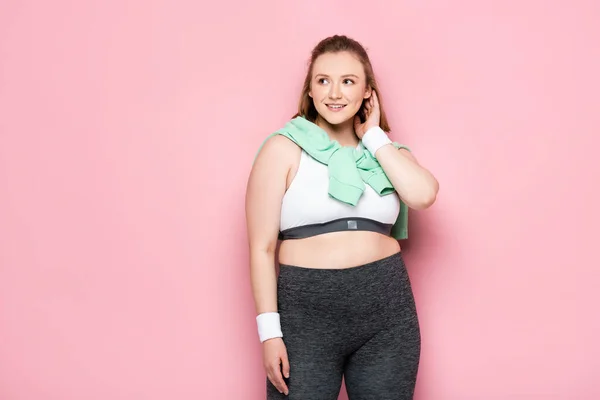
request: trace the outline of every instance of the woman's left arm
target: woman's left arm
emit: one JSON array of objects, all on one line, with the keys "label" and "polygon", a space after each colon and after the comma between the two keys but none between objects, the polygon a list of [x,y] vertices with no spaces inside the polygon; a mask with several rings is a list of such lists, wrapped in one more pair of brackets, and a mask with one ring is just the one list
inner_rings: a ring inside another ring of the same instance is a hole
[{"label": "woman's left arm", "polygon": [[407,150],[402,148],[398,149],[392,144],[388,144],[381,147],[376,151],[375,156],[390,181],[393,185],[401,199],[408,207],[419,210],[425,209],[429,207],[435,202],[439,188],[439,183],[432,173],[427,169],[419,164],[415,157]]},{"label": "woman's left arm", "polygon": [[419,210],[428,208],[435,202],[439,188],[438,182],[431,172],[419,164],[415,157],[406,149],[397,149],[391,142],[386,133],[379,128],[380,118],[379,102],[375,90],[373,90],[369,100],[365,103],[366,111],[366,119],[363,124],[357,116],[354,122],[355,132],[378,161],[390,181],[393,185],[402,200],[408,207]]}]

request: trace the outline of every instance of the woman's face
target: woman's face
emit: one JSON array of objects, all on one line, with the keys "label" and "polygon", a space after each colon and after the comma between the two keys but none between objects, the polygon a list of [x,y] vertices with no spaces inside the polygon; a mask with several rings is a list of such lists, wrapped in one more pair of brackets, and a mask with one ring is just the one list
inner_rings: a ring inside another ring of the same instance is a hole
[{"label": "woman's face", "polygon": [[370,97],[371,91],[367,86],[365,72],[362,64],[351,52],[338,52],[336,53],[327,53],[320,56],[313,63],[311,87],[309,95],[313,100],[314,105],[321,118],[325,119],[330,125],[337,125],[353,119],[360,108],[364,99]]}]

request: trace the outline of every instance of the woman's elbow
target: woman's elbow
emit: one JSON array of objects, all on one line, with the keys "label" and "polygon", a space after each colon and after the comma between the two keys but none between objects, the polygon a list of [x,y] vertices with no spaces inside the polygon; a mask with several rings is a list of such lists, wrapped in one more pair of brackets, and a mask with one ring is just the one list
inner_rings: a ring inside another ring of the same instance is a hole
[{"label": "woman's elbow", "polygon": [[416,210],[424,210],[430,207],[434,204],[437,199],[437,195],[439,190],[439,185],[437,181],[434,177],[431,184],[426,187],[419,196],[406,205]]}]

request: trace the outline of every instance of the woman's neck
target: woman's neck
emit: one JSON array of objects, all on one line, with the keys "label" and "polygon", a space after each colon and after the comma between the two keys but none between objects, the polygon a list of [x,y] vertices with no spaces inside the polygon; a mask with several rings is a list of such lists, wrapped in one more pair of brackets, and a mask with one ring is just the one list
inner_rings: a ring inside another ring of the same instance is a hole
[{"label": "woman's neck", "polygon": [[317,116],[315,123],[324,130],[326,131],[330,139],[338,142],[341,146],[345,146],[356,147],[358,144],[358,138],[355,133],[354,128],[353,119],[337,125],[333,125],[328,122],[320,116]]}]

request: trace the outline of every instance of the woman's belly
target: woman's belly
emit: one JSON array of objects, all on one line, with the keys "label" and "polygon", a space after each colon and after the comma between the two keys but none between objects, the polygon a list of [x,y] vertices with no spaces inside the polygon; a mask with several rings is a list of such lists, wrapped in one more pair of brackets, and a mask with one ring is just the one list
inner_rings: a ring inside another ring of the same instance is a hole
[{"label": "woman's belly", "polygon": [[361,265],[384,258],[400,251],[400,245],[396,239],[378,233],[367,231],[343,231],[324,234],[302,239],[285,240],[280,244],[278,261],[282,264],[310,268],[333,269],[348,268]]}]

